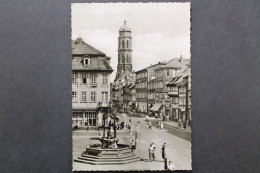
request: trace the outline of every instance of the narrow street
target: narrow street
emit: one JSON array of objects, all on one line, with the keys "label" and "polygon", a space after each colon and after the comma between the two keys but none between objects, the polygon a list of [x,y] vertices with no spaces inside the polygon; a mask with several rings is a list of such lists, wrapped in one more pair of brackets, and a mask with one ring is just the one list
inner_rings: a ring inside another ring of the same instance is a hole
[{"label": "narrow street", "polygon": [[[83,170],[81,169],[90,170],[164,170],[164,165],[160,151],[161,151],[161,145],[165,142],[167,146],[166,154],[168,161],[172,161],[178,170],[191,170],[191,143],[188,139],[188,135],[192,135],[191,134],[174,128],[169,126],[165,126],[165,129],[156,129],[156,123],[154,120],[152,130],[148,130],[148,124],[149,123],[145,122],[145,118],[140,117],[126,116],[120,116],[120,121],[130,122],[129,121],[130,118],[132,122],[133,134],[131,137],[128,129],[121,130],[117,131],[117,135],[119,139],[119,143],[123,143],[128,144],[135,138],[135,130],[138,133],[136,155],[142,158],[142,161],[134,163],[123,165],[91,165],[80,163],[73,162],[73,170]],[[77,157],[84,151],[87,144],[93,143],[97,143],[98,141],[93,139],[98,136],[98,131],[77,131],[73,133],[73,159]],[[148,154],[148,146],[153,142],[156,146],[155,156],[156,160],[154,162],[150,162]]]}]

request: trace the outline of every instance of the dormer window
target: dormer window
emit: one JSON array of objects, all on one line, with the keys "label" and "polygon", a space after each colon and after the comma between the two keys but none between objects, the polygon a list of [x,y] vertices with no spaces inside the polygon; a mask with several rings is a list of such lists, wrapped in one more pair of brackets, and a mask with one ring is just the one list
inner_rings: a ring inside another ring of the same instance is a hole
[{"label": "dormer window", "polygon": [[90,65],[90,58],[84,58],[83,61],[84,66],[86,66]]}]

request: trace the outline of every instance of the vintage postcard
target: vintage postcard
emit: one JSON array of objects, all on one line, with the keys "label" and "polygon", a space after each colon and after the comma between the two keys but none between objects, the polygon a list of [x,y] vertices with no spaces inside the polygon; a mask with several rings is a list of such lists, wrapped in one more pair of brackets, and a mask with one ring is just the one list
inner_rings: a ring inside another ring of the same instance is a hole
[{"label": "vintage postcard", "polygon": [[73,3],[71,7],[72,11],[72,97],[73,163],[73,171],[91,171],[96,170],[109,171],[182,170],[192,170],[191,131],[191,76],[190,31],[190,3]]}]

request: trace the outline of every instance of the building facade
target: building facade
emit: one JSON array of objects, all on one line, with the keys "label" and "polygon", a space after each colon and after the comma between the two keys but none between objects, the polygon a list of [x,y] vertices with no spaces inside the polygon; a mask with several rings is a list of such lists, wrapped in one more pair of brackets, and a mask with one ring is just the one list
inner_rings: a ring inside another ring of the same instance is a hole
[{"label": "building facade", "polygon": [[188,121],[189,126],[192,119],[191,114],[191,71],[190,64],[186,64],[186,67],[181,70],[171,81],[167,84],[169,97],[171,98],[171,109],[172,114],[170,115],[173,120],[178,121],[178,120],[187,121]]},{"label": "building facade", "polygon": [[100,103],[108,105],[110,100],[110,76],[113,70],[110,65],[110,57],[108,57],[102,52],[89,45],[82,40],[82,37],[72,41],[72,107],[73,111],[72,118],[73,125],[77,125],[81,127],[93,128],[102,125],[102,114],[99,109]]},{"label": "building facade", "polygon": [[146,113],[148,109],[147,98],[147,85],[148,75],[146,67],[145,69],[140,70],[136,72],[136,79],[135,83],[136,95],[136,109],[138,112],[142,112]]}]

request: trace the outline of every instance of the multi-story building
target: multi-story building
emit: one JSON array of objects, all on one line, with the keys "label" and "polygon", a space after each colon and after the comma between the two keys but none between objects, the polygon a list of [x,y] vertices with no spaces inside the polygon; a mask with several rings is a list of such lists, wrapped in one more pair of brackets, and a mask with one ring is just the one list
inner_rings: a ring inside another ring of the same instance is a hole
[{"label": "multi-story building", "polygon": [[156,87],[155,82],[155,71],[156,69],[162,67],[160,66],[166,65],[166,62],[159,62],[156,64],[152,65],[148,67],[147,68],[148,75],[147,88],[148,88],[147,91],[147,98],[148,108],[149,112],[152,107],[154,108],[151,110],[154,111],[160,111],[161,107],[161,105],[159,104],[154,107],[155,103],[155,85]]},{"label": "multi-story building", "polygon": [[136,109],[136,95],[135,82],[132,82],[129,86],[130,95],[129,93],[130,97],[130,101],[129,106],[130,106],[130,110],[133,111]]},{"label": "multi-story building", "polygon": [[142,69],[136,72],[136,80],[135,84],[136,92],[136,107],[137,111],[142,112],[147,112],[147,85],[148,75],[146,67],[145,69]]},{"label": "multi-story building", "polygon": [[89,45],[82,40],[82,37],[72,41],[72,107],[73,111],[72,120],[74,125],[76,124],[82,127],[94,127],[101,126],[102,122],[102,114],[99,110],[99,104],[102,103],[108,105],[110,100],[110,76],[113,70],[110,65],[110,57],[107,56],[102,52]]},{"label": "multi-story building", "polygon": [[150,110],[155,111],[159,110],[160,111],[167,116],[168,114],[170,117],[171,111],[170,97],[168,95],[168,90],[166,86],[171,80],[182,68],[186,66],[187,63],[189,63],[189,59],[183,59],[181,56],[180,58],[176,58],[172,59],[169,61],[164,65],[159,66],[158,68],[154,69],[155,74],[155,78],[154,79],[151,83],[149,87],[153,88],[154,92],[155,93],[149,93],[149,95],[155,95],[155,103],[153,107],[152,106]]},{"label": "multi-story building", "polygon": [[176,121],[180,119],[184,121],[191,121],[191,71],[190,64],[188,64],[167,84],[168,90],[168,94],[171,99],[171,109],[172,115],[171,113],[170,118]]}]

